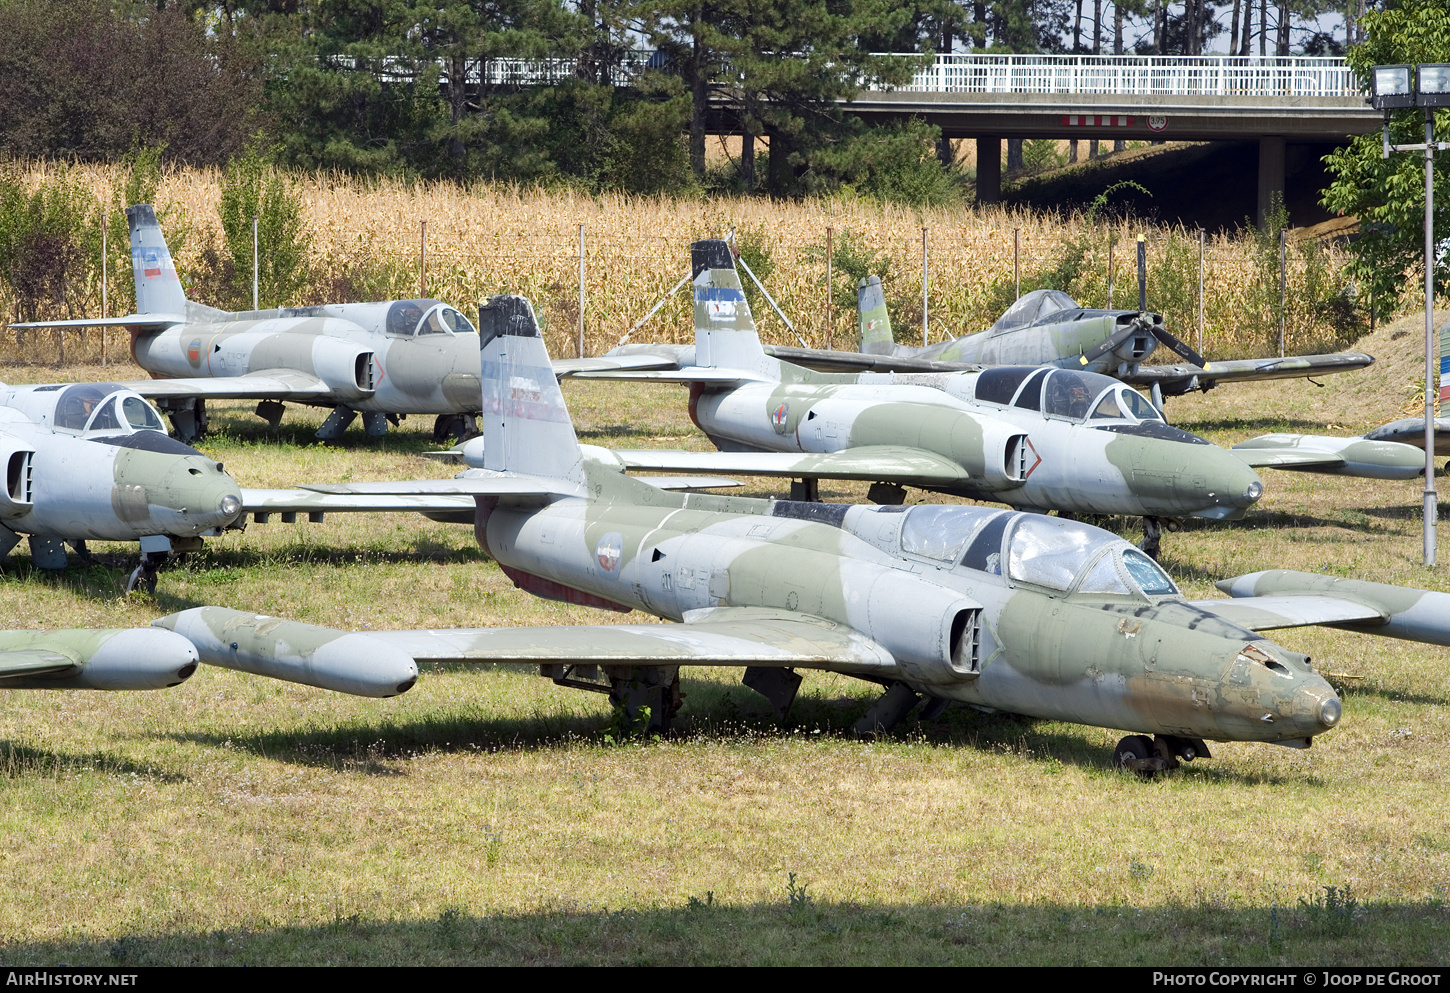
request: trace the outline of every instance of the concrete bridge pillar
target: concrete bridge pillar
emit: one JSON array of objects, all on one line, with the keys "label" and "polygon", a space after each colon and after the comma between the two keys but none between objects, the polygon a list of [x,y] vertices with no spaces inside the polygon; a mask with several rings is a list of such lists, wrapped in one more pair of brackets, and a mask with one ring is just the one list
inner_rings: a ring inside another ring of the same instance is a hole
[{"label": "concrete bridge pillar", "polygon": [[1260,229],[1265,229],[1274,194],[1278,194],[1281,204],[1284,199],[1286,172],[1286,139],[1282,136],[1267,136],[1259,139],[1258,174],[1257,223]]},{"label": "concrete bridge pillar", "polygon": [[976,138],[977,182],[977,203],[980,206],[999,204],[1001,197],[1001,138]]}]

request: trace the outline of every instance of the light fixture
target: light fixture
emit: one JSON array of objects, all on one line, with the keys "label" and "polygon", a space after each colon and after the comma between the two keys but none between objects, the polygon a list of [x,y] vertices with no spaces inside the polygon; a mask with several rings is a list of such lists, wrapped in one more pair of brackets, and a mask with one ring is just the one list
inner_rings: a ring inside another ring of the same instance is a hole
[{"label": "light fixture", "polygon": [[1423,107],[1443,107],[1450,106],[1450,64],[1420,64],[1417,68],[1417,105]]},{"label": "light fixture", "polygon": [[1411,65],[1373,66],[1371,84],[1371,102],[1375,110],[1388,110],[1406,108],[1415,106],[1415,93],[1412,86]]}]

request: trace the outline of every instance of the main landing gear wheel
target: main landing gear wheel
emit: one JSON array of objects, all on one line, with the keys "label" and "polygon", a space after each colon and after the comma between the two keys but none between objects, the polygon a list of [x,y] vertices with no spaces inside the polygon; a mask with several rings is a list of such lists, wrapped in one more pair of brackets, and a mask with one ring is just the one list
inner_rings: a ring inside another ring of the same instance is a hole
[{"label": "main landing gear wheel", "polygon": [[1122,771],[1135,773],[1145,779],[1154,777],[1161,768],[1163,761],[1158,755],[1151,739],[1143,735],[1130,735],[1121,739],[1115,749],[1113,757],[1114,767]]},{"label": "main landing gear wheel", "polygon": [[436,417],[433,435],[435,443],[442,444],[451,438],[460,443],[470,440],[479,434],[476,416],[469,414],[443,414]]}]

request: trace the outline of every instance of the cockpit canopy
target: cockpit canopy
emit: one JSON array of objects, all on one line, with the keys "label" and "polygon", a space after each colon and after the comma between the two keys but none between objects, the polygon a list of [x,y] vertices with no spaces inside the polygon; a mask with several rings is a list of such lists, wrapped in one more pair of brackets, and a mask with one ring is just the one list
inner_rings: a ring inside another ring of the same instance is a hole
[{"label": "cockpit canopy", "polygon": [[57,397],[52,424],[55,429],[78,433],[130,433],[136,431],[154,431],[167,433],[159,414],[138,394],[113,383],[84,383],[64,387]]},{"label": "cockpit canopy", "polygon": [[476,333],[476,329],[462,313],[448,305],[435,300],[416,299],[397,301],[390,305],[385,320],[385,329],[388,334],[403,336],[442,334]]},{"label": "cockpit canopy", "polygon": [[987,369],[976,377],[974,399],[1043,412],[1048,415],[1083,421],[1115,421],[1121,423],[1162,420],[1161,416],[1141,394],[1117,380],[1095,373],[1047,367],[1016,366]]},{"label": "cockpit canopy", "polygon": [[1058,312],[1070,310],[1077,311],[1082,309],[1080,305],[1064,292],[1058,290],[1038,289],[1023,295],[1011,306],[1002,315],[988,330],[992,332],[1007,331],[1044,322]]},{"label": "cockpit canopy", "polygon": [[1023,583],[1056,591],[1147,599],[1180,594],[1166,573],[1143,553],[1118,536],[1083,523],[1040,515],[975,507],[920,505],[907,511],[901,529],[901,548],[904,553],[1006,578],[1014,584]]}]

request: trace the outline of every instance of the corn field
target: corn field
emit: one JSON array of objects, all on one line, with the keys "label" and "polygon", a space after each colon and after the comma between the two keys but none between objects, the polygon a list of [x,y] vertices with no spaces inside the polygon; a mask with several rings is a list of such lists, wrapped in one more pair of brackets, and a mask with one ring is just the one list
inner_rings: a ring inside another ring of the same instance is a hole
[{"label": "corn field", "polygon": [[[289,177],[300,202],[307,249],[296,299],[259,301],[264,307],[427,295],[469,309],[492,293],[517,292],[530,296],[542,316],[553,355],[575,355],[580,321],[580,229],[583,225],[583,338],[586,355],[611,348],[687,271],[689,241],[734,230],[743,253],[806,344],[854,348],[854,282],[864,272],[881,274],[899,341],[920,344],[923,312],[923,227],[928,270],[926,308],[930,341],[984,329],[1021,292],[1046,285],[1064,289],[1087,307],[1137,307],[1136,237],[1146,235],[1148,308],[1162,312],[1170,330],[1211,357],[1274,354],[1280,320],[1278,239],[1249,232],[1208,237],[1203,244],[1202,338],[1200,334],[1199,233],[995,209],[914,210],[857,198],[778,203],[756,198],[680,199],[578,194],[569,190],[370,181],[325,175]],[[1331,350],[1355,339],[1368,321],[1367,308],[1348,285],[1341,251],[1289,240],[1283,318],[1287,354]],[[208,304],[209,273],[218,259],[220,172],[206,169],[163,171],[155,198],[182,277],[193,299]],[[98,232],[102,207],[110,211],[105,297],[111,316],[135,306],[128,251],[116,216],[125,179],[119,167],[30,165],[18,174],[37,189],[60,174],[72,188],[91,191]],[[0,362],[50,364],[95,360],[101,353],[100,331],[85,333],[9,333],[0,345]],[[96,316],[102,312],[100,252],[95,250],[61,298],[42,298],[30,308],[41,318]],[[689,295],[681,290],[633,335],[632,341],[688,341],[693,325]],[[757,296],[754,309],[765,341],[800,343]],[[0,272],[0,304],[11,321],[21,313],[17,287]],[[124,330],[108,334],[112,357],[124,348]],[[827,285],[827,231],[831,236],[831,285]]]}]

